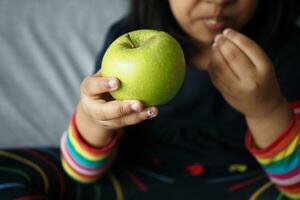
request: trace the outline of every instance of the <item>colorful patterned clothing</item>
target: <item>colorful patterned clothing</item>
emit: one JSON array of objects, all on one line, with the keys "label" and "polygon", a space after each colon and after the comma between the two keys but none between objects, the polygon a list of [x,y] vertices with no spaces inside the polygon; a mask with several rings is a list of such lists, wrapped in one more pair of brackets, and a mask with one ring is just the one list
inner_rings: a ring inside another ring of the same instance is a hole
[{"label": "colorful patterned clothing", "polygon": [[[38,148],[34,149],[18,149],[0,150],[0,200],[9,200],[13,199],[18,200],[42,200],[50,199],[54,200],[69,199],[113,200],[132,199],[132,200],[175,199],[222,199],[239,200],[243,199],[258,200],[288,200],[277,190],[266,175],[261,169],[253,170],[242,164],[235,164],[228,166],[226,175],[220,172],[209,178],[206,174],[210,172],[203,171],[203,166],[199,163],[189,163],[189,165],[178,167],[166,166],[163,160],[156,158],[149,160],[148,165],[144,165],[127,162],[128,163],[121,162],[117,160],[113,166],[105,175],[95,182],[90,184],[83,184],[71,178],[64,170],[61,164],[60,155],[60,150],[57,148]],[[177,176],[170,175],[170,171],[176,171]]]}]

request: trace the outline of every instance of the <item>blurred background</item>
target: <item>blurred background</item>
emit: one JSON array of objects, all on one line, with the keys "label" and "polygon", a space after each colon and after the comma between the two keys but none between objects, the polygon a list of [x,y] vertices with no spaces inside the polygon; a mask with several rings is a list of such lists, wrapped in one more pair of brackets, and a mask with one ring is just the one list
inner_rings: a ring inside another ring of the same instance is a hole
[{"label": "blurred background", "polygon": [[109,26],[125,14],[128,5],[127,0],[0,0],[0,147],[33,146],[58,146],[61,133],[67,129],[69,119],[79,99],[79,89],[82,79],[93,72],[97,54],[101,49],[104,38]]},{"label": "blurred background", "polygon": [[78,101],[80,83],[84,77],[93,73],[96,57],[101,47],[109,25],[123,16],[127,9],[127,0],[122,0],[0,0],[0,147],[31,146],[53,145],[58,146],[61,134],[67,128],[69,119]]}]

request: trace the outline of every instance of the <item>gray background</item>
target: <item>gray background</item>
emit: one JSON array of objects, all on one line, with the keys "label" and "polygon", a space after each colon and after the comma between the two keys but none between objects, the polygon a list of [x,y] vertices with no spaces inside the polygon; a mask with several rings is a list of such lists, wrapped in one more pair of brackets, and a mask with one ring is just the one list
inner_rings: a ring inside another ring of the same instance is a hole
[{"label": "gray background", "polygon": [[109,25],[121,17],[127,11],[127,0],[0,0],[0,147],[54,145],[58,145],[61,134],[67,127],[70,116],[78,101],[80,84],[83,78],[93,72],[96,56],[102,45],[104,37]]}]

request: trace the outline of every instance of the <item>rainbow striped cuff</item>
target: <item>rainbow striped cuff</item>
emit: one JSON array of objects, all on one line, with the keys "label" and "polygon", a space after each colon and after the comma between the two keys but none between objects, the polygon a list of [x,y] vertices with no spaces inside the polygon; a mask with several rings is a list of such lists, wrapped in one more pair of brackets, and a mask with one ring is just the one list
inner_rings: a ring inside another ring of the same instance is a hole
[{"label": "rainbow striped cuff", "polygon": [[120,133],[116,133],[109,143],[104,147],[100,148],[96,148],[86,143],[78,131],[76,126],[75,119],[75,113],[74,113],[70,122],[68,130],[62,135],[60,144],[61,150],[61,157],[62,165],[67,174],[72,178],[82,183],[90,183],[95,181],[104,174],[107,170],[112,164],[116,156],[117,152],[117,143],[119,142],[121,135]]},{"label": "rainbow striped cuff", "polygon": [[270,179],[283,194],[292,199],[300,199],[300,126],[298,121],[300,118],[300,102],[295,102],[290,104],[293,110],[293,116],[291,121],[289,125],[285,131],[271,144],[267,148],[263,149],[257,149],[253,143],[249,129],[247,130],[246,135],[245,142],[247,147],[266,172]]}]

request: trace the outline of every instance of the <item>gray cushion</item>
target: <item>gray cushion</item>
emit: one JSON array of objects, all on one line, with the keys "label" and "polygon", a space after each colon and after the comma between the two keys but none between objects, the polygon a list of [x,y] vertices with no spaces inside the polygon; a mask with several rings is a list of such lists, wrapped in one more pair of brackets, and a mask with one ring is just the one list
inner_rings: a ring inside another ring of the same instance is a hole
[{"label": "gray cushion", "polygon": [[79,89],[82,79],[93,72],[95,59],[102,45],[105,34],[109,26],[126,12],[127,6],[126,1],[121,0],[26,0],[0,0],[0,138],[0,147],[24,146],[59,145],[59,138],[68,125],[68,121],[75,107],[79,97]]}]

